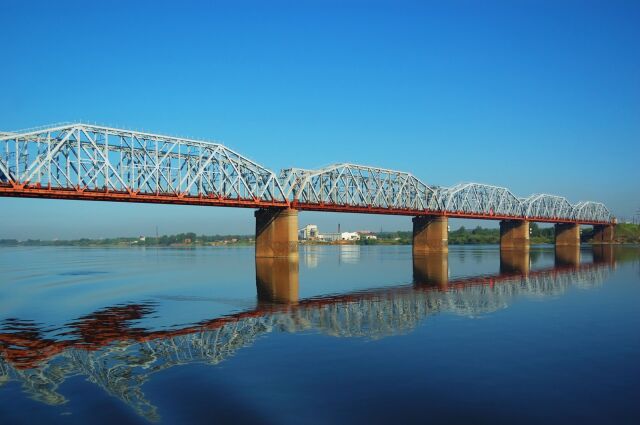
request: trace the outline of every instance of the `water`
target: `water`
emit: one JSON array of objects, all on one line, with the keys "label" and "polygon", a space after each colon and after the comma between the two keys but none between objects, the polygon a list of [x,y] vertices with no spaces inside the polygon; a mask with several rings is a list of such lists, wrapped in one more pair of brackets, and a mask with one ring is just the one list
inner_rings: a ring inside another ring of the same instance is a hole
[{"label": "water", "polygon": [[553,247],[533,247],[529,255],[520,253],[501,254],[495,246],[452,247],[448,257],[412,258],[410,247],[354,246],[302,247],[299,264],[272,260],[255,261],[253,248],[154,249],[2,248],[0,256],[0,424],[63,423],[266,423],[270,424],[399,423],[640,423],[640,308],[640,251],[636,246],[554,251]]}]

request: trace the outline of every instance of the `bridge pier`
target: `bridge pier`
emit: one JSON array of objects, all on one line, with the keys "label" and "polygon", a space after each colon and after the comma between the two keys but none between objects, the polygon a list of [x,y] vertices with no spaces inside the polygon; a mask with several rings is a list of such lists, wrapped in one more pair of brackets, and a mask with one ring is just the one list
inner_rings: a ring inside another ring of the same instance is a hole
[{"label": "bridge pier", "polygon": [[413,218],[413,255],[421,256],[433,253],[448,253],[448,218],[439,216],[419,216]]},{"label": "bridge pier", "polygon": [[297,259],[256,257],[256,278],[257,296],[259,302],[271,303],[294,304],[298,302],[299,298],[299,263]]},{"label": "bridge pier", "polygon": [[528,250],[530,245],[530,237],[529,222],[522,220],[504,220],[500,222],[500,250]]},{"label": "bridge pier", "polygon": [[555,246],[580,246],[580,225],[575,223],[556,223],[555,226]]},{"label": "bridge pier", "polygon": [[298,211],[291,209],[266,208],[255,211],[256,225],[256,231],[255,254],[256,258],[267,257],[285,257],[298,259]]},{"label": "bridge pier", "polygon": [[615,225],[611,224],[605,225],[593,225],[593,234],[592,243],[597,244],[608,243],[612,243],[614,239],[615,229]]},{"label": "bridge pier", "polygon": [[526,276],[529,275],[530,267],[530,252],[528,249],[516,250],[504,250],[500,249],[500,274],[518,274]]},{"label": "bridge pier", "polygon": [[443,290],[447,290],[448,280],[448,253],[439,252],[421,256],[413,256],[413,279],[415,285],[432,285],[437,286]]}]

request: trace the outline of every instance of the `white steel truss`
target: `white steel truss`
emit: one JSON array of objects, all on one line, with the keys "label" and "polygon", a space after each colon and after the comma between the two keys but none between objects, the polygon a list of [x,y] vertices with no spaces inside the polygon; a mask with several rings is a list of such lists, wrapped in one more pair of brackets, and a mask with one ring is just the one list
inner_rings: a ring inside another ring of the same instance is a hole
[{"label": "white steel truss", "polygon": [[344,163],[330,166],[316,170],[307,170],[295,168],[282,170],[279,177],[288,199],[298,203],[374,208],[396,210],[409,210],[422,211],[439,209],[435,195],[435,190],[408,173],[379,168]]},{"label": "white steel truss", "polygon": [[[282,170],[279,175],[222,145],[215,143],[79,123],[65,123],[34,129],[0,133],[0,196],[30,196],[12,194],[11,189],[32,189],[68,190],[82,193],[121,194],[119,200],[130,200],[122,197],[148,196],[144,202],[173,202],[168,198],[214,200],[210,204],[231,206],[274,207],[300,206],[307,209],[334,209],[356,212],[450,215],[524,219],[551,221],[572,221],[606,223],[615,220],[609,210],[601,203],[583,202],[573,205],[563,197],[541,194],[519,199],[506,188],[476,183],[465,183],[450,187],[429,186],[410,173],[381,168],[344,163],[332,165],[316,170],[292,168]],[[93,199],[109,200],[108,194]]]},{"label": "white steel truss", "polygon": [[64,124],[57,127],[45,128],[23,133],[4,133],[0,135],[0,183],[21,186],[26,185],[51,188],[121,192],[133,194],[157,194],[195,197],[199,196],[252,201],[273,201],[286,202],[276,174],[221,144],[85,124]]},{"label": "white steel truss", "polygon": [[438,191],[438,198],[445,211],[456,214],[462,213],[467,214],[474,214],[486,216],[511,216],[515,217],[523,215],[520,202],[507,188],[475,183],[466,183],[447,188],[440,188]]},{"label": "white steel truss", "polygon": [[523,213],[526,217],[533,218],[560,219],[564,219],[569,220],[574,218],[574,209],[573,207],[566,198],[558,196],[545,194],[535,194],[522,200],[523,209]]},{"label": "white steel truss", "polygon": [[601,203],[588,201],[586,202],[580,202],[574,205],[573,209],[574,211],[574,219],[579,220],[596,221],[609,222],[613,220],[613,216],[605,205]]}]

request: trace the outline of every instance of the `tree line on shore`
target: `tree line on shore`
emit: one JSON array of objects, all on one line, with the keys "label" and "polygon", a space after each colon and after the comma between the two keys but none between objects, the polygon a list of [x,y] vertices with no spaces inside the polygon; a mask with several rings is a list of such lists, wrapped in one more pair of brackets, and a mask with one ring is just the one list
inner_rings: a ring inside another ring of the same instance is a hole
[{"label": "tree line on shore", "polygon": [[[30,239],[26,240],[8,239],[0,239],[0,246],[146,246],[194,246],[217,245],[249,245],[254,243],[254,235],[198,235],[193,232],[174,234],[155,237],[124,237],[93,239],[85,238],[70,240],[50,240]],[[485,228],[478,226],[472,229],[462,227],[449,231],[449,245],[482,244],[498,244],[500,240],[500,232],[498,228]],[[408,245],[412,243],[412,231],[396,231],[375,233],[377,239],[362,239],[355,243],[363,245],[374,245],[395,244]],[[615,235],[615,241],[622,243],[640,243],[640,225],[623,223],[616,226]],[[541,227],[536,223],[530,223],[530,240],[532,244],[554,243],[554,227]],[[589,242],[593,236],[593,228],[583,228],[580,239],[584,242]]]}]

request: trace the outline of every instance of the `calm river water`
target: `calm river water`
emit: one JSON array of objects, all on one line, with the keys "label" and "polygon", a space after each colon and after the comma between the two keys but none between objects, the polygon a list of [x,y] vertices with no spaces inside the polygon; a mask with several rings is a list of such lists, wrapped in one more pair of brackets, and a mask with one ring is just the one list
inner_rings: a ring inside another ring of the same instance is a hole
[{"label": "calm river water", "polygon": [[0,424],[176,423],[293,424],[527,423],[640,424],[640,250],[636,247],[606,247],[554,252],[553,247],[533,247],[529,253],[501,253],[496,246],[451,247],[448,257],[412,258],[411,247],[397,246],[301,246],[299,263],[268,260],[255,261],[253,248],[152,249],[0,248]]}]

